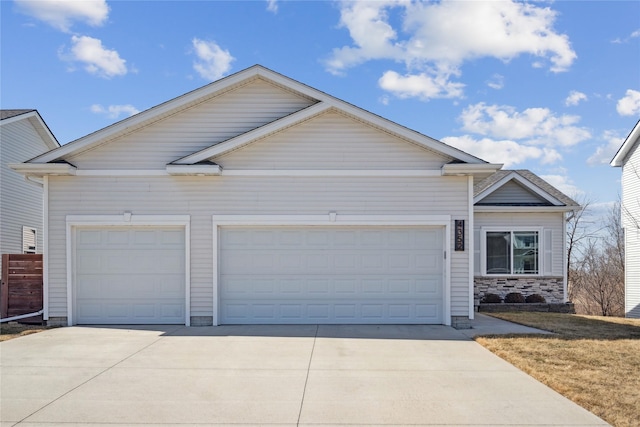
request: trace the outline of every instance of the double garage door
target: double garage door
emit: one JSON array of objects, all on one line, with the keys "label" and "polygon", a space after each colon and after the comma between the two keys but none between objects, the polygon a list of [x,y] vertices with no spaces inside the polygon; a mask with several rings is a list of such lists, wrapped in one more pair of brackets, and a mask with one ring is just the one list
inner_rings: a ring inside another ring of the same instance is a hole
[{"label": "double garage door", "polygon": [[[221,227],[219,234],[218,278],[219,324],[389,323],[406,324],[443,324],[443,290],[444,284],[443,229],[439,227]],[[83,324],[185,324],[185,245],[184,230],[180,228],[106,228],[80,228],[76,230],[75,281],[76,323]]]},{"label": "double garage door", "polygon": [[220,322],[224,324],[291,323],[443,323],[443,228],[337,227],[222,228],[220,234]]}]

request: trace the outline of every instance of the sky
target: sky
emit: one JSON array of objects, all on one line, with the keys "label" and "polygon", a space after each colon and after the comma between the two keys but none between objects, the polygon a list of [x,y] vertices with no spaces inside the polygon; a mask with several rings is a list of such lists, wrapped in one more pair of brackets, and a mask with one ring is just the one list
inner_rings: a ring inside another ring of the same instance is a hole
[{"label": "sky", "polygon": [[36,108],[62,145],[125,118],[255,64],[259,64],[374,113],[494,163],[504,163],[504,169],[530,169],[572,197],[591,200],[593,210],[604,212],[619,196],[621,171],[608,163],[640,117],[640,1],[348,1],[196,1],[0,0],[0,108]]}]

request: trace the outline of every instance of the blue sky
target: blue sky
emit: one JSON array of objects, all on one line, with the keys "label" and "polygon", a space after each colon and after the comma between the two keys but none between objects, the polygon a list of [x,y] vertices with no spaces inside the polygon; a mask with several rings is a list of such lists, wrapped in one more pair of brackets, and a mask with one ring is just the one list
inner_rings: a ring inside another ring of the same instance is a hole
[{"label": "blue sky", "polygon": [[1,46],[0,108],[36,108],[62,144],[257,63],[494,163],[505,163],[505,167],[530,169],[570,195],[587,196],[602,208],[618,198],[620,170],[609,166],[610,159],[640,117],[640,1],[489,2],[444,0],[437,2],[395,1],[340,2],[280,1],[146,1],[62,0],[52,1],[1,0]]}]

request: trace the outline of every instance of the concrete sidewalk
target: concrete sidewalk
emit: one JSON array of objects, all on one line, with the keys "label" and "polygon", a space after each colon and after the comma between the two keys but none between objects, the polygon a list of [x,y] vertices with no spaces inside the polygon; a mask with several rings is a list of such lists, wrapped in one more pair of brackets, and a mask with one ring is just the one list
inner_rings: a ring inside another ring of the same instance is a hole
[{"label": "concrete sidewalk", "polygon": [[[292,426],[353,425],[434,425],[601,426],[607,424],[494,355],[470,339],[465,332],[442,326],[390,326],[305,325],[301,326],[236,326],[189,328],[179,326],[149,327],[74,327],[55,329],[1,343],[1,426],[110,425],[273,425]],[[485,319],[484,328],[488,331],[490,319]]]}]

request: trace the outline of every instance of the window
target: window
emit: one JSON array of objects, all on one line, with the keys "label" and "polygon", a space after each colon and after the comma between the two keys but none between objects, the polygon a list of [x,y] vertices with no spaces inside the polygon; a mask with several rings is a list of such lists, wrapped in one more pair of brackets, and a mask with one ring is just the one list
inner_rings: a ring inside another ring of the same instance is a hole
[{"label": "window", "polygon": [[485,238],[485,271],[487,275],[535,275],[540,274],[539,249],[539,231],[486,231]]},{"label": "window", "polygon": [[23,226],[22,235],[23,250],[23,254],[36,254],[36,229],[34,228]]}]

